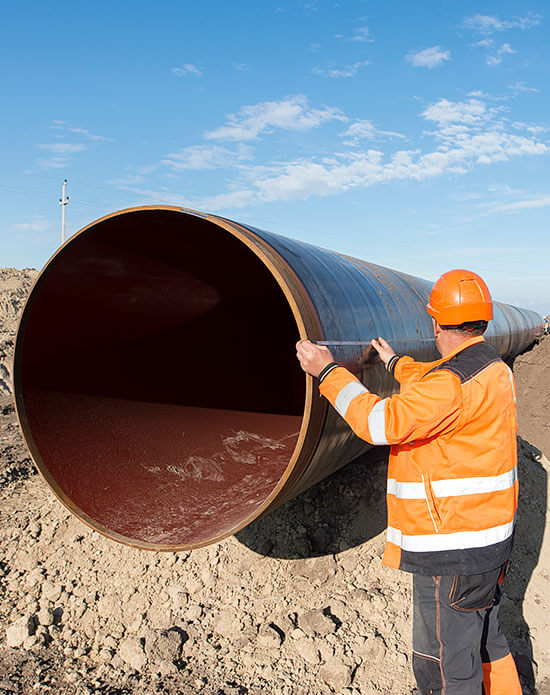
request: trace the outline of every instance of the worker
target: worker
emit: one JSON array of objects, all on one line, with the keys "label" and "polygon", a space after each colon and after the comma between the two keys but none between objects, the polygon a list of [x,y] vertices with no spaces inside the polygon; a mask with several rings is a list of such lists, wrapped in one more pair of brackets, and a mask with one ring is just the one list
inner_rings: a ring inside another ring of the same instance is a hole
[{"label": "worker", "polygon": [[482,336],[493,316],[492,300],[485,282],[475,273],[460,269],[444,273],[433,286],[426,311],[432,318],[435,343],[441,358],[429,363],[416,361],[408,356],[398,356],[382,337],[370,341],[387,369],[400,384],[400,393],[384,399],[371,392],[349,371],[336,363],[328,348],[305,341],[297,343],[297,356],[304,371],[319,379],[320,391],[358,436],[374,445],[391,445],[388,468],[387,494],[388,526],[383,565],[413,573],[413,668],[420,695],[520,695],[522,691],[512,655],[498,624],[500,586],[511,551],[518,497],[515,388],[512,372]]}]

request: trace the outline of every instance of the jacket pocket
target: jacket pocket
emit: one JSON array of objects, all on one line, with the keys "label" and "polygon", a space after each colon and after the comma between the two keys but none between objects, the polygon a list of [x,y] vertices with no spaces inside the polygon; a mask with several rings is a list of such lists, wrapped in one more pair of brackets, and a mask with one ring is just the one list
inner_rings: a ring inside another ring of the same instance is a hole
[{"label": "jacket pocket", "polygon": [[498,582],[503,568],[500,567],[492,571],[476,575],[458,576],[454,576],[449,596],[449,600],[450,606],[456,610],[473,611],[486,609],[492,607],[497,601],[497,592]]},{"label": "jacket pocket", "polygon": [[429,474],[422,474],[422,479],[424,487],[426,503],[427,503],[429,514],[433,524],[436,533],[439,533],[439,529],[441,525],[441,518],[437,509],[435,495],[431,484],[431,480]]}]

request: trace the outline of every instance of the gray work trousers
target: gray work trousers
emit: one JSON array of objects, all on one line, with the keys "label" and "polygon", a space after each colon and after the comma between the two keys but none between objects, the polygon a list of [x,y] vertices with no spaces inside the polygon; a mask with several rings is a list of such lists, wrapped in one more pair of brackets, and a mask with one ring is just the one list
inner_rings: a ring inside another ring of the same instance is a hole
[{"label": "gray work trousers", "polygon": [[483,663],[496,661],[510,654],[506,639],[500,630],[498,622],[500,591],[498,582],[502,575],[502,567],[480,575],[460,576],[433,576],[413,575],[413,668],[420,695],[481,695],[483,691]]}]

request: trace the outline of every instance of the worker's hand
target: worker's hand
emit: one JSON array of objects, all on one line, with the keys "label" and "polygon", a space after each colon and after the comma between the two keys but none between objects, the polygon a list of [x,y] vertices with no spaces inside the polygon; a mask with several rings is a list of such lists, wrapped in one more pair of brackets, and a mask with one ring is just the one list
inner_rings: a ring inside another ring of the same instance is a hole
[{"label": "worker's hand", "polygon": [[378,339],[373,339],[371,342],[372,347],[377,351],[381,359],[386,366],[392,356],[396,354],[391,346],[387,343],[385,339],[379,336]]},{"label": "worker's hand", "polygon": [[310,375],[317,377],[321,372],[325,366],[334,361],[333,357],[329,349],[325,346],[319,346],[312,343],[308,340],[300,341],[296,344],[297,357],[303,370]]}]

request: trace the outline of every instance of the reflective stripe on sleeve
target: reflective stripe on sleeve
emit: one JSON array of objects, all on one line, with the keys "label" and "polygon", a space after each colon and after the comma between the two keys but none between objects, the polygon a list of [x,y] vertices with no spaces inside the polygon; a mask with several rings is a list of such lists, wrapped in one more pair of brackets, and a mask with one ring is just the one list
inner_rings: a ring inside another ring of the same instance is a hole
[{"label": "reflective stripe on sleeve", "polygon": [[385,424],[385,404],[387,399],[383,399],[375,404],[368,417],[368,424],[371,440],[374,445],[386,445],[390,443],[386,440]]},{"label": "reflective stripe on sleeve", "polygon": [[478,531],[432,534],[411,536],[402,534],[399,530],[388,526],[387,533],[388,542],[398,545],[405,551],[420,552],[440,551],[484,547],[505,541],[513,534],[515,520],[506,524]]},{"label": "reflective stripe on sleeve", "polygon": [[517,405],[517,399],[515,385],[513,374],[511,369],[508,366],[508,371],[511,384],[514,401]]},{"label": "reflective stripe on sleeve", "polygon": [[360,382],[353,381],[342,388],[338,394],[335,400],[334,406],[340,415],[345,419],[348,408],[354,398],[363,393],[368,393],[368,389]]},{"label": "reflective stripe on sleeve", "polygon": [[[493,476],[440,480],[431,480],[431,486],[434,493],[437,498],[496,492],[511,488],[518,478],[516,465],[512,470],[500,475]],[[419,482],[401,482],[394,479],[387,479],[387,492],[394,495],[400,499],[424,499],[426,494],[424,484]]]},{"label": "reflective stripe on sleeve", "polygon": [[425,489],[423,483],[409,482],[400,482],[394,479],[387,479],[387,492],[394,495],[400,499],[425,499],[426,495]]}]

